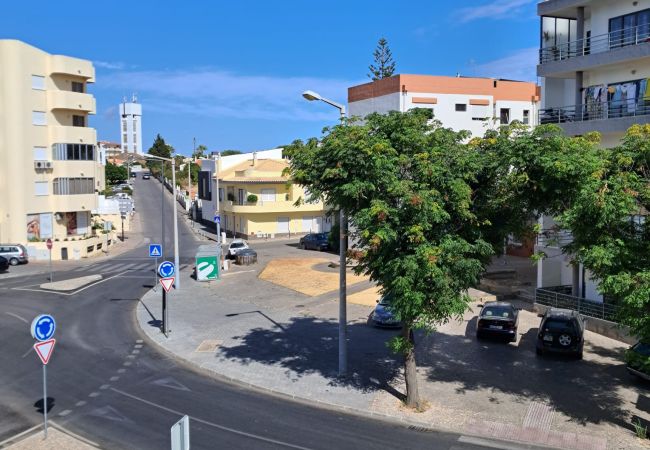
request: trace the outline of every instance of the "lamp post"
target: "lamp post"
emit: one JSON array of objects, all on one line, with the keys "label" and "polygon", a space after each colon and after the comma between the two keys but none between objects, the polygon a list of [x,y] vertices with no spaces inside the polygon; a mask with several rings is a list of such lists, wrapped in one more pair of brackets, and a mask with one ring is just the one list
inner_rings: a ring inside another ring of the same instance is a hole
[{"label": "lamp post", "polygon": [[[346,295],[346,264],[347,242],[347,233],[348,223],[347,216],[341,206],[339,212],[339,262],[340,266],[339,271],[339,366],[338,375],[342,377],[347,375],[347,318]],[[321,101],[339,110],[341,123],[345,125],[346,110],[344,105],[325,98],[313,91],[307,90],[302,94],[305,99],[309,101]]]},{"label": "lamp post", "polygon": [[[173,187],[172,191],[173,195],[173,216],[174,244],[174,264],[179,273],[175,280],[175,288],[180,291],[180,271],[179,258],[178,235],[178,226],[177,203],[176,194],[175,171],[175,158],[167,158],[154,155],[146,154],[144,158],[149,158],[158,159],[164,161],[170,161],[172,168],[172,183]],[[163,181],[164,179],[164,170],[163,172]],[[164,183],[163,188],[164,190]]]}]

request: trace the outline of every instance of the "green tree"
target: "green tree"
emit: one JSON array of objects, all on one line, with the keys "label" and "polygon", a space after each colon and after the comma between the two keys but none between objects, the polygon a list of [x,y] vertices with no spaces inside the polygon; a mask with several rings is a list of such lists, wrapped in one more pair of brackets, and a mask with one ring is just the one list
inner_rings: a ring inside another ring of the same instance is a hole
[{"label": "green tree", "polygon": [[118,166],[107,161],[105,168],[105,177],[109,184],[115,184],[125,180],[128,178],[128,172],[126,167]]},{"label": "green tree", "polygon": [[204,145],[198,145],[192,155],[192,157],[196,159],[205,157],[208,150],[208,148]]},{"label": "green tree", "polygon": [[221,156],[226,156],[242,154],[242,152],[237,150],[223,150],[225,151],[221,152]]},{"label": "green tree", "polygon": [[[469,306],[468,288],[476,285],[496,246],[513,228],[523,226],[513,219],[513,224],[496,229],[485,217],[496,217],[501,201],[487,202],[489,195],[502,195],[487,170],[508,172],[495,162],[490,168],[488,162],[497,158],[477,151],[477,146],[463,144],[469,135],[464,132],[458,133],[431,122],[431,111],[413,110],[406,113],[374,114],[366,117],[364,125],[347,126],[339,125],[327,130],[322,140],[297,141],[286,149],[294,182],[308,187],[312,198],[323,197],[345,209],[356,231],[357,246],[348,253],[356,262],[355,271],[366,274],[392,297],[392,309],[404,325],[401,335],[390,341],[391,348],[404,356],[407,406],[421,407],[417,384],[414,329],[430,330],[454,318],[460,318]],[[527,215],[519,214],[522,223]]]},{"label": "green tree", "polygon": [[379,40],[376,48],[373,53],[374,64],[369,65],[368,69],[371,72],[366,75],[374,81],[390,77],[394,74],[396,68],[396,64],[392,57],[392,53],[389,47],[386,39],[382,37]]},{"label": "green tree", "polygon": [[[161,157],[167,158],[171,158],[174,152],[174,148],[170,145],[167,144],[159,133],[156,137],[152,146],[148,151],[148,154]],[[155,175],[160,172],[161,162],[160,160],[151,159],[147,159],[147,165]]]}]

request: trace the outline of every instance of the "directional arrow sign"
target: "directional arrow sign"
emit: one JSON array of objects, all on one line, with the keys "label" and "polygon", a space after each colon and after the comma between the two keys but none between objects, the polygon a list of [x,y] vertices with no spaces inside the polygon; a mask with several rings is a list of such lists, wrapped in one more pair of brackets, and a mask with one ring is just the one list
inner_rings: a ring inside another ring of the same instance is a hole
[{"label": "directional arrow sign", "polygon": [[53,352],[56,343],[56,339],[52,339],[34,344],[34,349],[44,365],[47,365]]},{"label": "directional arrow sign", "polygon": [[160,283],[163,287],[165,290],[165,292],[169,292],[169,291],[174,283],[175,279],[174,277],[171,277],[167,278],[162,278],[160,279]]}]

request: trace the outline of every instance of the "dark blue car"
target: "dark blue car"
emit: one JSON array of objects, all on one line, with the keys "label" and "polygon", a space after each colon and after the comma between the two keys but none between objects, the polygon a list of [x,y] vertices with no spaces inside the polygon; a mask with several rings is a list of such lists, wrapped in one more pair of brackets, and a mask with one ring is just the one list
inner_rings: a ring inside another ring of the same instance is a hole
[{"label": "dark blue car", "polygon": [[369,316],[368,319],[368,324],[383,328],[401,328],[402,326],[401,322],[396,318],[390,308],[391,304],[391,294],[385,294],[378,302],[376,306]]},{"label": "dark blue car", "polygon": [[299,242],[300,249],[309,249],[313,250],[324,251],[329,249],[328,233],[311,233],[302,237]]}]

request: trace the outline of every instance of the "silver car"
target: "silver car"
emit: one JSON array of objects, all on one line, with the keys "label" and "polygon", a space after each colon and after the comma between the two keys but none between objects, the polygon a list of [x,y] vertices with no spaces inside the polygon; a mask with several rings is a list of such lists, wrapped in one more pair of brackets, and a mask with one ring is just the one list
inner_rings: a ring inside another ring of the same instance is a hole
[{"label": "silver car", "polygon": [[7,259],[12,266],[15,266],[19,264],[28,262],[28,256],[27,249],[23,245],[19,244],[0,244],[0,255]]}]

